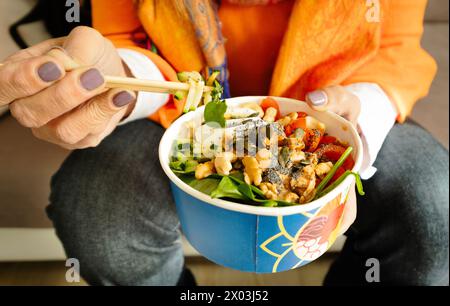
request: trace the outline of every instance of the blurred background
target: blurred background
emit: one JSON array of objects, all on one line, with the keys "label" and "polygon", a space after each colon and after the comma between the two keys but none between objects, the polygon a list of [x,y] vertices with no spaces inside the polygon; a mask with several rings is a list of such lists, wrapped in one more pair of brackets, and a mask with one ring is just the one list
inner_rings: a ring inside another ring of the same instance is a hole
[{"label": "blurred background", "polygon": [[[10,117],[5,108],[0,108],[0,285],[65,285],[65,255],[44,212],[48,199],[50,177],[57,169],[69,152],[52,145],[34,139],[29,130],[21,127]],[[422,43],[424,47],[438,62],[439,70],[428,97],[418,103],[411,117],[427,129],[448,149],[449,135],[449,27],[448,19],[449,0],[429,0],[426,16],[425,31]],[[342,238],[331,251],[315,262],[298,270],[270,275],[257,275],[249,273],[243,273],[220,267],[202,258],[184,241],[184,246],[188,265],[195,275],[200,285],[320,285],[330,265],[343,243]],[[35,4],[36,0],[0,0],[0,61],[19,49],[8,33],[9,26],[28,13]],[[50,37],[41,21],[20,27],[20,32],[30,46]]]}]

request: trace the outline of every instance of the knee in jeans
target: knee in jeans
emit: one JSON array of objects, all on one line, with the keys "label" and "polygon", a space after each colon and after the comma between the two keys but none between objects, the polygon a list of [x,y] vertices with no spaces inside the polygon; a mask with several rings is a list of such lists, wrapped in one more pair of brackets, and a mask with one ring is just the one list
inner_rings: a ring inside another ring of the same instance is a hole
[{"label": "knee in jeans", "polygon": [[410,262],[409,268],[416,271],[417,284],[433,284],[440,279],[448,279],[449,239],[448,233],[449,229],[448,212],[448,191],[446,196],[442,194],[439,185],[442,184],[438,176],[427,174],[421,177],[429,183],[426,186],[420,187],[410,189],[410,193],[402,199],[405,203],[399,203],[400,211],[396,213],[398,221],[403,228],[403,236],[398,238],[407,241],[403,244],[406,246],[405,255],[409,258],[406,262]]},{"label": "knee in jeans", "polygon": [[[80,271],[83,278],[92,284],[137,284],[146,283],[150,280],[156,284],[163,283],[170,284],[176,281],[177,273],[173,273],[174,268],[181,270],[182,262],[182,255],[178,225],[178,220],[172,204],[167,199],[166,202],[148,203],[142,200],[123,198],[121,194],[114,194],[110,192],[100,192],[96,189],[88,188],[92,181],[102,181],[100,172],[93,172],[96,176],[83,176],[76,172],[77,165],[71,157],[52,179],[51,203],[47,209],[48,214],[64,247],[68,257],[78,259],[80,263]],[[167,275],[167,269],[173,272],[170,280],[166,277],[161,280],[161,275]]]},{"label": "knee in jeans", "polygon": [[[130,224],[121,224],[117,222],[111,224],[104,218],[99,218],[80,220],[87,212],[78,212],[74,214],[68,209],[51,209],[52,213],[52,218],[57,233],[63,245],[68,258],[76,258],[80,264],[80,274],[87,282],[93,285],[110,285],[163,284],[172,285],[176,283],[179,272],[175,273],[173,271],[181,270],[183,258],[179,230],[167,231],[156,226],[145,229],[129,228]],[[54,207],[58,207],[58,203],[53,203]],[[171,278],[166,277],[171,274]]]}]

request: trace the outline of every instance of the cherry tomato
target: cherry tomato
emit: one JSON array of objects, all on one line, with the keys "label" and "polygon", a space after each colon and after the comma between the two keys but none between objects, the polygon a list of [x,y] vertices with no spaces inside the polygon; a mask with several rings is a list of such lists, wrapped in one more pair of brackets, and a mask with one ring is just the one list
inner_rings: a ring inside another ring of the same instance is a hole
[{"label": "cherry tomato", "polygon": [[303,118],[299,118],[293,121],[293,122],[289,124],[291,126],[292,130],[294,130],[298,128],[300,128],[304,130],[306,130],[306,120],[304,116]]},{"label": "cherry tomato", "polygon": [[[324,156],[328,159],[333,162],[336,162],[346,150],[346,148],[340,145],[330,144],[326,144],[321,146],[314,152],[318,155],[317,156],[319,159]],[[345,161],[343,164],[343,168],[346,170],[351,170],[354,165],[354,161],[353,159],[350,155]]]},{"label": "cherry tomato", "polygon": [[293,132],[292,127],[290,125],[286,125],[288,126],[285,126],[285,132],[286,136],[290,136]]},{"label": "cherry tomato", "polygon": [[336,142],[338,140],[335,137],[327,135],[326,135],[324,136],[323,136],[320,142],[320,144],[332,144]]},{"label": "cherry tomato", "polygon": [[332,183],[337,180],[340,176],[344,174],[346,170],[342,167],[339,167],[336,171],[334,175],[331,179],[329,183],[328,184],[328,185]]}]

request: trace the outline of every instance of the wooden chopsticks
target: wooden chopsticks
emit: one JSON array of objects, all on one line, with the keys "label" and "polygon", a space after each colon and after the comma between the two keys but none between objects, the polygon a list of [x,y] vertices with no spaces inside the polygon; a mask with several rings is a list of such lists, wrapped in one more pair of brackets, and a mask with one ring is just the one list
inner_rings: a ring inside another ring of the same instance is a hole
[{"label": "wooden chopsticks", "polygon": [[[186,83],[167,81],[161,81],[138,79],[126,77],[106,76],[105,77],[106,88],[121,88],[130,90],[135,91],[141,91],[159,93],[168,93],[172,94],[178,91],[189,91],[190,85]],[[213,88],[209,86],[204,86],[204,92],[210,92]],[[0,66],[4,65],[0,63]]]},{"label": "wooden chopsticks", "polygon": [[[120,77],[106,76],[105,79],[106,83],[106,87],[111,88],[120,88],[137,91],[142,91],[160,93],[174,93],[178,91],[189,91],[190,85],[186,83],[166,81],[145,80],[141,79],[130,78]],[[204,92],[210,92],[213,88],[205,85]]]}]

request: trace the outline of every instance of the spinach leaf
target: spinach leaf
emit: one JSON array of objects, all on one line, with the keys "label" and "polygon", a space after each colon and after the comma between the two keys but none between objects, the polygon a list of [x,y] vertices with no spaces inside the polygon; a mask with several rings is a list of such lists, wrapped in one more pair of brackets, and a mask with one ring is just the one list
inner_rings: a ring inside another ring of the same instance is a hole
[{"label": "spinach leaf", "polygon": [[[232,172],[228,177],[238,184],[239,185],[246,185],[250,186],[251,189],[253,193],[257,195],[263,199],[265,199],[265,197],[262,191],[257,187],[253,185],[250,185],[246,184],[244,180],[244,176],[242,172],[238,171],[234,172]],[[218,174],[214,174],[211,176],[216,177],[224,177]]]},{"label": "spinach leaf", "polygon": [[239,185],[239,191],[251,200],[258,203],[262,204],[263,206],[270,207],[275,207],[280,206],[278,207],[288,206],[299,205],[296,203],[292,203],[280,200],[274,200],[262,199],[256,198],[253,192],[252,185],[244,184],[243,185]]},{"label": "spinach leaf", "polygon": [[261,190],[255,186],[247,184],[243,181],[243,176],[242,172],[234,172],[228,176],[224,176],[217,174],[213,174],[204,179],[198,180],[191,174],[180,174],[179,176],[181,180],[193,188],[214,198],[229,198],[243,201],[246,203],[253,205],[259,205],[269,207],[277,207],[297,205],[296,203],[291,203],[279,200],[266,200]]},{"label": "spinach leaf", "polygon": [[183,161],[174,161],[169,163],[169,167],[171,168],[174,173],[181,174],[185,174],[194,173],[196,168],[198,164],[198,162],[194,160],[188,160],[190,159]]},{"label": "spinach leaf", "polygon": [[212,195],[212,194],[218,187],[220,182],[221,181],[213,178],[207,178],[200,180],[193,178],[193,182],[192,180],[188,185],[195,189],[199,191],[208,195]]},{"label": "spinach leaf", "polygon": [[204,117],[206,124],[213,123],[213,122],[220,125],[221,127],[225,127],[225,118],[224,116],[227,109],[227,104],[226,106],[225,100],[220,100],[218,101],[212,101],[205,106],[204,113]]},{"label": "spinach leaf", "polygon": [[262,204],[263,206],[270,207],[274,207],[278,206],[277,202],[273,200],[264,200],[256,198],[251,188],[251,185],[245,184],[241,184],[240,186],[239,184],[238,190],[250,200],[254,202]]},{"label": "spinach leaf", "polygon": [[225,118],[224,116],[227,110],[227,106],[225,100],[220,100],[223,93],[223,88],[218,81],[214,81],[214,87],[211,93],[211,101],[205,106],[204,113],[204,117],[206,124],[211,123],[218,123],[221,127],[225,127]]},{"label": "spinach leaf", "polygon": [[246,199],[240,192],[237,185],[228,176],[224,176],[220,181],[220,182],[216,189],[211,193],[211,197],[214,198],[230,198],[243,200]]}]

